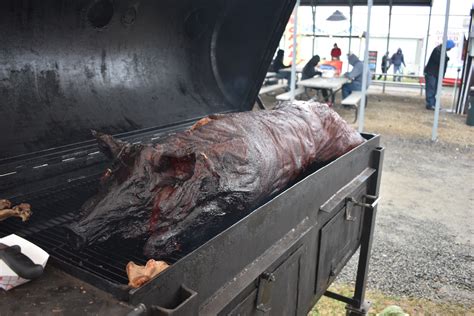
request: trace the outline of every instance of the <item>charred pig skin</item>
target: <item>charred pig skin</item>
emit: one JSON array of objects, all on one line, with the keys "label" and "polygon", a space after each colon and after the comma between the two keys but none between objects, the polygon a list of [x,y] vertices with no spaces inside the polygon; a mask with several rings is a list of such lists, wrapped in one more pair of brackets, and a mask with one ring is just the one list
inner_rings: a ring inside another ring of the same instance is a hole
[{"label": "charred pig skin", "polygon": [[157,258],[165,257],[179,247],[179,238],[200,238],[224,221],[254,208],[271,196],[285,188],[314,163],[328,161],[342,155],[362,143],[364,139],[335,112],[324,104],[298,101],[271,110],[220,115],[212,115],[201,120],[188,130],[167,136],[154,145],[130,144],[115,139],[109,135],[96,133],[100,149],[114,161],[113,165],[103,176],[99,193],[86,202],[81,209],[79,218],[69,226],[71,240],[75,246],[80,247],[106,240],[112,236],[126,239],[133,238],[146,240],[144,252],[148,257]]}]

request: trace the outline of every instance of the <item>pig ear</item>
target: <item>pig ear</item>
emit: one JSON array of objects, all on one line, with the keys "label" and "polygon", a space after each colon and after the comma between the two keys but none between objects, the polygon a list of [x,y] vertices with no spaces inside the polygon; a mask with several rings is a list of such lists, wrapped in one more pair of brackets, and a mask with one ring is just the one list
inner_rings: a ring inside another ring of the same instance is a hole
[{"label": "pig ear", "polygon": [[119,154],[129,143],[114,138],[111,135],[105,134],[91,130],[92,134],[97,140],[99,149],[105,156],[111,160],[117,159]]},{"label": "pig ear", "polygon": [[153,163],[154,171],[160,173],[162,181],[185,181],[192,177],[194,173],[196,161],[196,155],[193,153],[185,155],[177,156],[163,154],[153,159]]}]

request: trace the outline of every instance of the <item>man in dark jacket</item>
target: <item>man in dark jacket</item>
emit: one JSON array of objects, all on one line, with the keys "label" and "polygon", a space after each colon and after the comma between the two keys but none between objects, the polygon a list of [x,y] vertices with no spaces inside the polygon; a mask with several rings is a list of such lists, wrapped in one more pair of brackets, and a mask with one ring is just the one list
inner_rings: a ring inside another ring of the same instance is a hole
[{"label": "man in dark jacket", "polygon": [[[427,64],[424,69],[425,81],[426,108],[434,111],[436,99],[435,98],[437,91],[438,80],[441,55],[442,43],[434,48],[431,54]],[[454,41],[448,40],[446,44],[446,50],[448,51],[454,47],[455,45]],[[443,78],[446,71],[449,58],[446,53],[445,64]]]},{"label": "man in dark jacket", "polygon": [[[348,57],[348,61],[352,68],[351,72],[345,73],[344,76],[352,81],[349,83],[345,83],[342,87],[342,98],[344,99],[352,93],[352,91],[361,91],[362,87],[363,71],[363,64],[355,54],[350,54]],[[372,72],[368,71],[367,87],[370,85],[371,73]]]},{"label": "man in dark jacket", "polygon": [[404,59],[404,56],[402,52],[401,48],[399,48],[396,53],[392,55],[391,60],[391,64],[393,64],[394,68],[394,74],[393,81],[397,81],[400,82],[401,80],[401,76],[395,76],[398,74],[402,74],[402,70],[401,65],[402,65],[402,63],[405,68],[406,66]]},{"label": "man in dark jacket", "polygon": [[382,76],[383,73],[384,75],[384,80],[386,80],[386,74],[388,70],[390,67],[390,65],[389,52],[385,52],[387,53],[382,57],[381,67],[382,73],[377,79],[378,80],[380,80]]}]

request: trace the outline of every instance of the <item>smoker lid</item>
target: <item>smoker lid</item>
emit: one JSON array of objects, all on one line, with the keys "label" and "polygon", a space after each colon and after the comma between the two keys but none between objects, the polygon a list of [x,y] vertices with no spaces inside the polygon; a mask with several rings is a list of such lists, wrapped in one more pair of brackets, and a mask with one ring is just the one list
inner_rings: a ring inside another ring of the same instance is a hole
[{"label": "smoker lid", "polygon": [[253,104],[293,7],[295,0],[232,0],[228,1],[210,0],[82,0],[74,1],[52,0],[39,0],[23,1],[0,1],[0,28],[2,32],[2,44],[0,50],[0,159],[62,146],[91,139],[90,128],[113,134],[177,123],[198,118],[213,113],[250,110]]}]

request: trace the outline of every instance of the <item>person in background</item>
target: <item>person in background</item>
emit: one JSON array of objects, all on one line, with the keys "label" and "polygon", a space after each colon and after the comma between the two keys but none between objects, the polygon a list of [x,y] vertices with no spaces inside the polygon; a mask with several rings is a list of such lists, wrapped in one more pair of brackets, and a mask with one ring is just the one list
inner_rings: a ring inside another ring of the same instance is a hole
[{"label": "person in background", "polygon": [[385,52],[387,53],[382,57],[381,67],[382,73],[377,79],[378,80],[380,80],[383,75],[385,75],[384,78],[385,81],[386,79],[386,75],[390,66],[389,52]]},{"label": "person in background", "polygon": [[331,54],[332,60],[340,60],[341,52],[340,48],[337,45],[337,43],[335,43],[332,50],[331,49]]},{"label": "person in background", "polygon": [[[352,81],[349,83],[345,83],[342,87],[342,98],[344,99],[350,95],[354,91],[361,91],[362,87],[363,69],[363,64],[355,54],[350,54],[348,57],[348,61],[352,68],[350,72],[344,74],[344,76]],[[367,87],[368,87],[370,83],[371,72],[368,70]]]},{"label": "person in background", "polygon": [[[320,59],[319,55],[315,55],[307,62],[303,69],[301,79],[304,80],[312,78],[315,76],[321,76],[322,72],[316,70],[315,67],[319,64],[320,60]],[[329,106],[332,106],[332,104],[329,100],[329,95],[327,90],[325,89],[315,89],[317,90],[321,90],[324,100]]]},{"label": "person in background", "polygon": [[275,58],[272,62],[269,70],[270,72],[274,72],[277,74],[277,78],[282,79],[286,79],[287,81],[288,87],[290,86],[291,72],[284,71],[282,72],[283,69],[291,67],[291,65],[284,65],[283,61],[284,57],[284,50],[280,49],[279,49]]},{"label": "person in background", "polygon": [[400,82],[401,80],[401,76],[395,76],[398,74],[403,74],[401,65],[403,64],[404,67],[406,67],[403,54],[401,48],[398,48],[397,52],[396,53],[392,55],[390,63],[393,64],[394,68],[394,74],[393,81],[397,81]]},{"label": "person in background", "polygon": [[[426,97],[426,109],[431,110],[435,110],[436,95],[437,91],[439,70],[441,55],[442,43],[434,48],[431,54],[427,64],[424,69]],[[448,40],[446,44],[446,50],[448,51],[452,49],[455,45],[454,41]],[[443,77],[444,77],[449,59],[446,53],[445,65]]]}]

